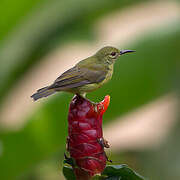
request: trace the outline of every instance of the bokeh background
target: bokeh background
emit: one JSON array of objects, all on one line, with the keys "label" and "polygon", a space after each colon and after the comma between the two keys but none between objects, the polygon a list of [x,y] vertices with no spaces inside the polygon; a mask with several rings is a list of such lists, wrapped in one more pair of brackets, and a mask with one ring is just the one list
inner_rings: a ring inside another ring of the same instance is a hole
[{"label": "bokeh background", "polygon": [[134,49],[137,53],[125,55],[116,62],[113,80],[95,92],[89,94],[88,97],[94,101],[101,101],[108,93],[111,97],[111,103],[107,112],[104,117],[104,135],[111,145],[111,149],[107,150],[107,154],[114,164],[127,164],[132,168],[149,179],[158,180],[180,180],[180,113],[179,106],[180,72],[180,0],[174,0],[72,0],[33,0],[29,1],[23,0],[0,0],[0,7],[0,180],[55,180],[64,179],[61,171],[67,133],[67,121],[68,105],[73,95],[66,93],[60,93],[34,103],[30,97],[36,90],[53,82],[61,73],[74,65],[78,61],[91,55],[103,46],[111,45],[121,49]]}]

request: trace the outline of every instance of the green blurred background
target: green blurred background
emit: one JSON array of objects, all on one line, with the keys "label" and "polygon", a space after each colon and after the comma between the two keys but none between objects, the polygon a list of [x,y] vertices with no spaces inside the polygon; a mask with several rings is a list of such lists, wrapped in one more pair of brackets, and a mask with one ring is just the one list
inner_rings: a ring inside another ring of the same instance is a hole
[{"label": "green blurred background", "polygon": [[155,180],[180,180],[180,129],[179,116],[180,62],[180,2],[176,0],[100,0],[33,0],[29,1],[21,0],[0,0],[0,116],[0,180],[52,180],[64,179],[61,172],[63,156],[67,134],[67,119],[68,107],[72,94],[60,93],[35,103],[29,98],[35,90],[49,84],[59,75],[78,61],[91,55],[105,45],[111,45],[123,49],[135,49],[137,53],[124,56],[116,62],[114,75],[112,81],[97,91],[89,94],[88,98],[97,101],[102,100],[107,93],[111,96],[111,104],[104,118],[105,138],[110,141],[111,148],[107,153],[109,157],[116,164],[127,164],[145,177]]}]

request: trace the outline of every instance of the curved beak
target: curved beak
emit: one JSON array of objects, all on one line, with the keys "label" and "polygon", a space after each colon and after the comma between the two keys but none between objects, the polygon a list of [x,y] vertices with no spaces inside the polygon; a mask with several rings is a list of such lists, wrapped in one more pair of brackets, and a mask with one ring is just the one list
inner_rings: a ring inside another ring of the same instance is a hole
[{"label": "curved beak", "polygon": [[133,52],[137,52],[133,50],[121,50],[120,53],[120,55]]}]

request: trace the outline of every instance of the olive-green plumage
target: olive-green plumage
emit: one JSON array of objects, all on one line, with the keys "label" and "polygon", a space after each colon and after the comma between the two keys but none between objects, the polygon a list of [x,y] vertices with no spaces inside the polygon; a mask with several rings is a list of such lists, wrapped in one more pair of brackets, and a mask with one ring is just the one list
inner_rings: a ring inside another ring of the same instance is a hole
[{"label": "olive-green plumage", "polygon": [[131,52],[135,52],[131,50],[123,50],[121,51],[116,48],[108,46],[99,50],[96,54],[81,61],[75,65],[75,66],[70,69],[66,71],[56,79],[52,85],[39,89],[36,93],[31,96],[34,100],[36,100],[43,97],[46,97],[58,91],[63,91],[70,92],[76,94],[78,94],[85,97],[86,93],[89,92],[93,91],[100,87],[105,83],[111,79],[113,72],[113,66],[118,57],[123,54]]}]

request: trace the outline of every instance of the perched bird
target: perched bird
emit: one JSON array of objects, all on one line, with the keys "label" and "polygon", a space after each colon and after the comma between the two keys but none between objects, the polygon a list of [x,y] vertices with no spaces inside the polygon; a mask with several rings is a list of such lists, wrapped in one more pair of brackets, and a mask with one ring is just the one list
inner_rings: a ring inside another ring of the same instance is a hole
[{"label": "perched bird", "polygon": [[78,63],[73,67],[66,71],[57,78],[54,82],[54,83],[50,85],[40,89],[35,93],[31,96],[34,100],[35,101],[43,97],[46,97],[56,92],[61,91],[69,92],[80,95],[80,96],[85,97],[87,92],[90,92],[95,90],[100,87],[111,79],[113,72],[113,66],[115,62],[118,58],[120,56],[127,53],[134,52],[133,50],[117,50],[119,49],[112,47],[108,46],[101,49],[95,54],[94,55],[83,60]]}]

